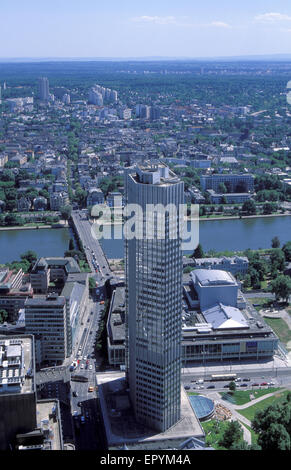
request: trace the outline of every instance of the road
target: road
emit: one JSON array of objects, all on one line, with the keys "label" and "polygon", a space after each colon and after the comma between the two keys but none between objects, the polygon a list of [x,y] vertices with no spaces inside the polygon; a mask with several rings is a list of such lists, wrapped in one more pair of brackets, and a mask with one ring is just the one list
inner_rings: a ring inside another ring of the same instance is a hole
[{"label": "road", "polygon": [[[71,410],[75,426],[75,444],[77,450],[95,450],[104,448],[104,444],[100,430],[98,400],[96,385],[96,359],[94,355],[94,346],[96,335],[98,329],[100,317],[100,305],[94,303],[93,312],[89,317],[86,334],[84,340],[76,358],[80,362],[73,374],[76,375],[81,375],[87,378],[89,382],[79,382],[71,381]],[[94,391],[89,392],[89,387],[94,387]]]},{"label": "road", "polygon": [[81,211],[72,211],[72,219],[83,245],[86,255],[88,263],[92,272],[97,281],[101,281],[102,277],[106,279],[113,275],[112,274],[108,262],[104,253],[98,240],[93,237],[91,232],[92,226],[87,217],[87,212]]}]

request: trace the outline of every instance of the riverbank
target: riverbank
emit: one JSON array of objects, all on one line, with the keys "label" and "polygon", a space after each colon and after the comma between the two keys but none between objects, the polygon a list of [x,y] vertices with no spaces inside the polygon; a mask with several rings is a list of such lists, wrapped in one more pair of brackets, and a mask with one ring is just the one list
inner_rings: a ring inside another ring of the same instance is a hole
[{"label": "riverbank", "polygon": [[[291,217],[291,213],[285,214],[280,214],[282,213],[278,214],[263,214],[259,215],[239,216],[201,216],[193,218],[189,217],[185,217],[185,219],[183,219],[189,221],[187,222],[194,221],[210,221],[233,220],[256,219],[275,217]],[[90,222],[99,226],[114,226],[123,225],[123,221],[117,220],[119,221],[114,221],[99,223],[98,220],[90,219]]]},{"label": "riverbank", "polygon": [[65,225],[65,223],[60,222],[56,224],[47,225],[35,224],[27,226],[8,226],[0,227],[0,231],[4,231],[21,230],[27,230],[46,229],[55,229],[68,228],[68,225]]},{"label": "riverbank", "polygon": [[[263,214],[261,215],[239,216],[233,216],[209,217],[201,216],[199,217],[199,221],[211,221],[230,220],[239,220],[259,218],[278,217],[282,217],[291,216],[291,214]],[[197,220],[197,218],[192,219],[190,218],[187,220]]]}]

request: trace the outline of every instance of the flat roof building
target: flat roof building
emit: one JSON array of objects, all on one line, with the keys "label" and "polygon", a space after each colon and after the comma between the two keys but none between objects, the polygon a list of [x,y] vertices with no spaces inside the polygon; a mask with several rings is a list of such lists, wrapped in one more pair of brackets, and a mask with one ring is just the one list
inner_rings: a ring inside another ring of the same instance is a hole
[{"label": "flat roof building", "polygon": [[29,432],[35,428],[37,423],[36,414],[36,396],[35,373],[34,342],[33,336],[27,335],[13,336],[0,336],[0,439],[0,450],[8,450],[14,445],[16,433]]}]

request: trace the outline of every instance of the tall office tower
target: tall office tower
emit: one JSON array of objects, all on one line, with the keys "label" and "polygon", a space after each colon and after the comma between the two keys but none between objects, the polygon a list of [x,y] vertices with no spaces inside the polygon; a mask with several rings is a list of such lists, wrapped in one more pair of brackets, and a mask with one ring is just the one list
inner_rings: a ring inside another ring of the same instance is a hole
[{"label": "tall office tower", "polygon": [[[182,305],[182,261],[181,238],[173,235],[175,228],[180,235],[180,227],[183,222],[181,206],[184,202],[184,184],[164,165],[159,163],[154,165],[147,164],[129,169],[125,173],[126,204],[139,204],[143,211],[141,231],[142,235],[131,239],[125,237],[126,279],[126,366],[131,398],[137,421],[157,430],[163,432],[180,420],[181,380],[181,327]],[[157,214],[149,205],[161,205],[165,209],[164,230],[160,227]],[[145,217],[147,207],[153,217]],[[151,237],[147,231],[146,226],[151,227]],[[169,210],[170,205],[174,207],[174,211]]]},{"label": "tall office tower", "polygon": [[40,78],[39,79],[39,97],[41,101],[48,101],[49,99],[49,82],[47,78],[46,77],[42,77]]}]

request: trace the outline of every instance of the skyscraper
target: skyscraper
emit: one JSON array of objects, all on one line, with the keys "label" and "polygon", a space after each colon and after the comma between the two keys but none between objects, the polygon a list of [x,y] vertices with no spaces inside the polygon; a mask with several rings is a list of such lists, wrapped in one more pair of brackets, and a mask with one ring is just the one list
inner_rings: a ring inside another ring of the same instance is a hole
[{"label": "skyscraper", "polygon": [[49,99],[49,82],[47,78],[46,77],[42,77],[40,78],[39,79],[39,99],[42,101],[48,101]]},{"label": "skyscraper", "polygon": [[[180,417],[181,385],[181,327],[182,305],[182,257],[180,227],[183,222],[180,206],[184,203],[184,184],[164,165],[159,163],[154,165],[147,165],[128,170],[125,184],[127,204],[138,204],[142,210],[141,237],[125,239],[126,277],[126,363],[130,394],[137,421],[157,430],[163,432],[176,423]],[[161,204],[165,211],[163,230],[159,229],[158,215],[151,205]],[[153,219],[147,221],[147,207]],[[147,227],[151,227],[152,236],[148,236]],[[176,229],[178,234],[175,238],[171,235]],[[174,211],[170,210],[170,204]]]}]

